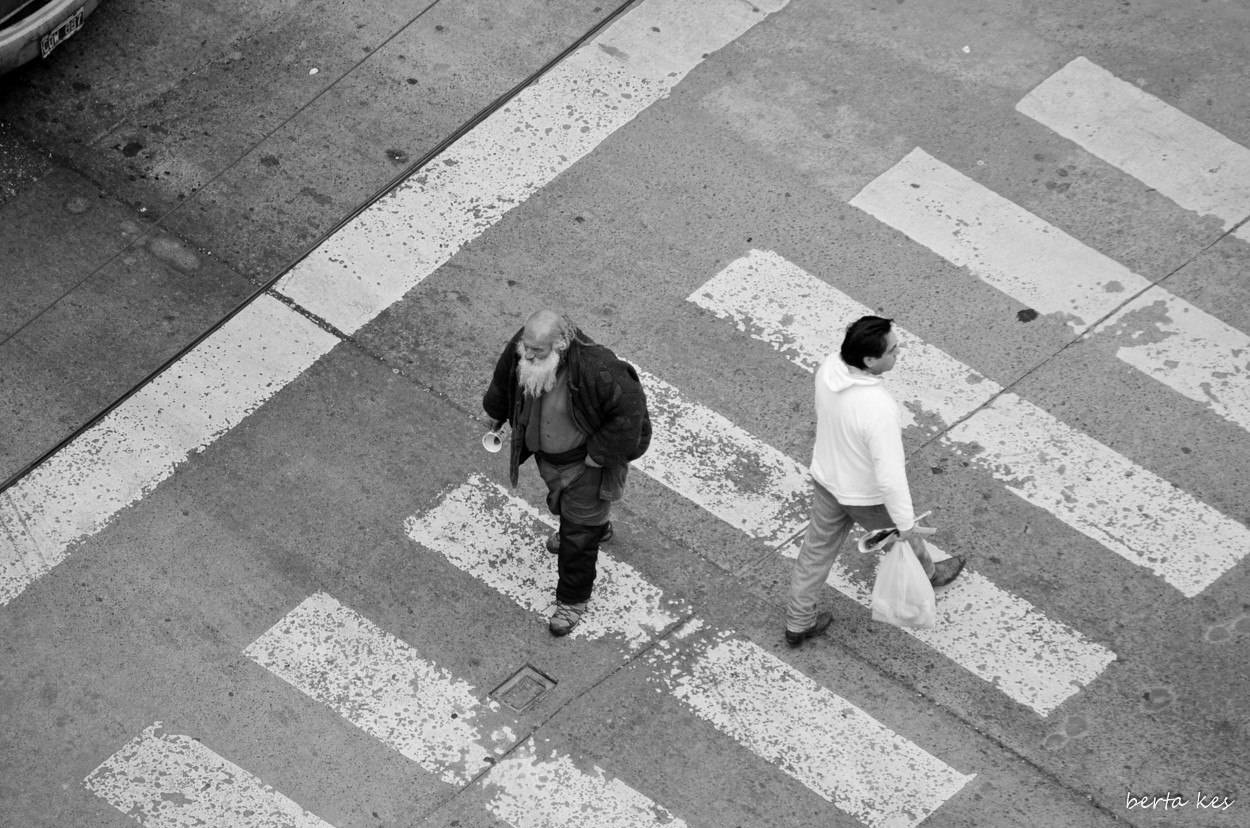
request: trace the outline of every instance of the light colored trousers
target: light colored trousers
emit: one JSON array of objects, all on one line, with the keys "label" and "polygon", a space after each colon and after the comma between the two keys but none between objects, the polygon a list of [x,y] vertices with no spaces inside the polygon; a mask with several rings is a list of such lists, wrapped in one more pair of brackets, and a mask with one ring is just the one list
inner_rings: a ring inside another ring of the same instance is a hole
[{"label": "light colored trousers", "polygon": [[[806,631],[815,623],[818,598],[841,547],[856,523],[868,531],[894,527],[893,522],[884,504],[862,506],[841,504],[823,485],[812,480],[813,492],[809,526],[801,549],[793,567],[787,607],[786,628],[794,632]],[[927,575],[933,575],[934,565],[922,539],[916,537],[911,544]]]}]

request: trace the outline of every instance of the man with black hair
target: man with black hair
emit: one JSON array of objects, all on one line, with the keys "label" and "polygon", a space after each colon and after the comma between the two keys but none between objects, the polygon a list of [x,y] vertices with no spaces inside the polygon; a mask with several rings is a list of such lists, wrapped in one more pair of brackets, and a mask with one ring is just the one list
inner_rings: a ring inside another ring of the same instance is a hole
[{"label": "man with black hair", "polygon": [[890,319],[867,315],[849,325],[839,352],[828,356],[815,374],[817,433],[810,470],[814,487],[809,527],[792,572],[786,619],[786,641],[793,647],[823,632],[833,620],[830,612],[816,612],[817,598],[844,541],[856,522],[866,530],[896,528],[897,538],[910,542],[934,588],[947,585],[958,576],[966,560],[959,555],[934,564],[916,524],[905,468],[900,407],[883,384],[882,375],[894,368],[899,344]]},{"label": "man with black hair", "polygon": [[549,309],[534,312],[509,342],[498,360],[482,405],[498,430],[506,420],[511,426],[510,482],[517,485],[519,465],[532,455],[548,488],[547,504],[552,513],[560,516],[559,531],[547,541],[548,550],[558,555],[556,609],[548,624],[553,635],[564,636],[576,627],[586,609],[596,575],[599,544],[611,537],[610,506],[623,495],[628,463],[642,456],[650,444],[651,428],[644,391],[635,368],[586,336],[569,318]]}]

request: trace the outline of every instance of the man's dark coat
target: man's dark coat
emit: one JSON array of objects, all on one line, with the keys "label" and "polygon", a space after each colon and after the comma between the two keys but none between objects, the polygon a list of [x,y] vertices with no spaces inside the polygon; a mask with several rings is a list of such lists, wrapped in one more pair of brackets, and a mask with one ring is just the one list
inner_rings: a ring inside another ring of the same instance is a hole
[{"label": "man's dark coat", "polygon": [[[586,451],[594,461],[605,467],[621,466],[642,456],[650,445],[651,427],[644,390],[634,367],[578,330],[561,360],[561,365],[568,371],[569,409],[576,427],[587,435]],[[483,409],[495,422],[507,421],[512,426],[510,476],[512,486],[517,484],[519,466],[533,454],[525,445],[524,428],[518,424],[524,396],[519,388],[517,343],[522,339],[523,327],[511,339],[497,362],[491,382],[483,400]]]}]

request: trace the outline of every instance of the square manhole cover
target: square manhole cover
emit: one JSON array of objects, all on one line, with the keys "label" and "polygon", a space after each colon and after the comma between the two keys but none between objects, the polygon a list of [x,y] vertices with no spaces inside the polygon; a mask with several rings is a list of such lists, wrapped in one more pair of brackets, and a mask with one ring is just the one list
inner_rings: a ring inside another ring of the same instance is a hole
[{"label": "square manhole cover", "polygon": [[547,691],[556,686],[556,681],[529,665],[525,665],[488,695],[517,712],[523,712],[537,702]]}]

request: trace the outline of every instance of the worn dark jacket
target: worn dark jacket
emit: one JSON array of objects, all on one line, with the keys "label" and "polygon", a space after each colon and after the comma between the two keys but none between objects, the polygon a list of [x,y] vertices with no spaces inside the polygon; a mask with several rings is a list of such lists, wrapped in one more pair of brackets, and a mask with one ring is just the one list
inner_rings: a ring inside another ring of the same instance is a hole
[{"label": "worn dark jacket", "polygon": [[[605,467],[621,466],[642,456],[650,445],[651,427],[644,390],[634,367],[578,330],[560,362],[567,369],[571,416],[576,426],[587,435],[587,452],[594,461]],[[523,333],[523,328],[512,337],[497,362],[490,385],[483,398],[483,407],[488,416],[497,422],[507,421],[512,426],[510,476],[512,486],[517,484],[519,466],[533,454],[525,445],[523,429],[517,425],[524,396],[519,388],[517,366],[519,359],[517,345]]]}]

